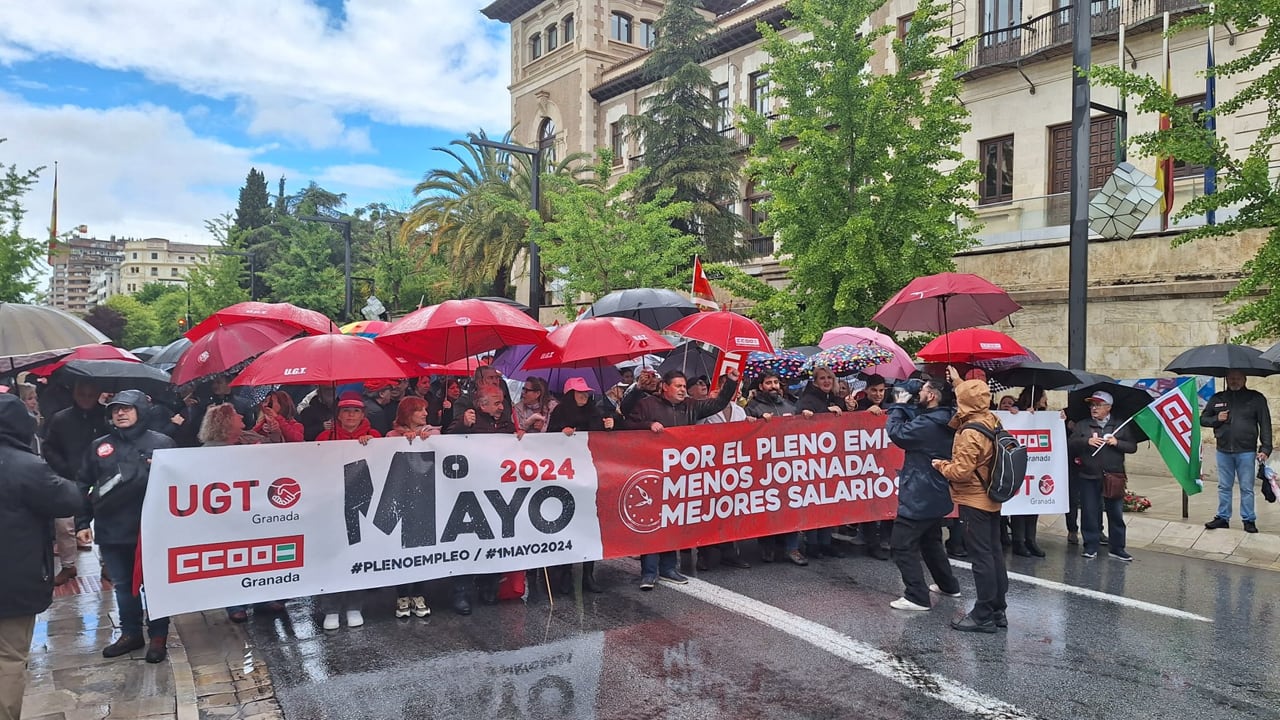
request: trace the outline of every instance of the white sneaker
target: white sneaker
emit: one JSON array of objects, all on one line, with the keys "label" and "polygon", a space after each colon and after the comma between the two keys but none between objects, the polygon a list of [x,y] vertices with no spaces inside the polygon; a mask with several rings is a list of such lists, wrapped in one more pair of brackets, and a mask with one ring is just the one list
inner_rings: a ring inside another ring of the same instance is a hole
[{"label": "white sneaker", "polygon": [[425,601],[424,597],[420,596],[416,596],[412,598],[412,610],[415,615],[420,618],[424,618],[429,616],[431,612]]},{"label": "white sneaker", "polygon": [[361,627],[364,623],[364,619],[360,610],[351,610],[346,612],[347,623],[348,627]]},{"label": "white sneaker", "polygon": [[406,597],[401,597],[396,600],[395,618],[408,618],[410,615],[410,600]]},{"label": "white sneaker", "polygon": [[911,601],[904,597],[891,601],[890,606],[895,609],[901,610],[924,611],[930,610],[930,607],[919,605]]},{"label": "white sneaker", "polygon": [[940,587],[936,584],[931,584],[929,587],[930,592],[943,595],[949,597],[957,598],[962,596],[960,592],[951,593],[943,592]]},{"label": "white sneaker", "polygon": [[339,614],[335,613],[325,614],[323,621],[323,630],[337,630],[340,626]]}]

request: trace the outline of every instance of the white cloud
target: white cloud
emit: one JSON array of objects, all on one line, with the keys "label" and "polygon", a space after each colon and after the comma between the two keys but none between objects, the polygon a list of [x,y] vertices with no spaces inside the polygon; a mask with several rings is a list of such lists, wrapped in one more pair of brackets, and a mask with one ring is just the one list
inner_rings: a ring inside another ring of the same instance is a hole
[{"label": "white cloud", "polygon": [[42,3],[0,2],[0,63],[13,65],[35,55],[64,57],[109,69],[140,72],[152,80],[217,99],[234,99],[250,116],[250,131],[265,134],[280,133],[294,141],[317,147],[367,148],[367,134],[346,129],[344,116],[361,112],[376,122],[457,130],[504,129],[509,121],[508,99],[509,55],[505,32],[478,13],[487,0],[345,0],[346,20],[335,29],[325,11],[309,0],[176,0],[160,3],[150,0],[62,0]]},{"label": "white cloud", "polygon": [[345,164],[331,166],[321,171],[315,180],[322,185],[332,184],[336,186],[376,190],[393,189],[405,190],[415,185],[416,179],[390,168],[369,164]]}]

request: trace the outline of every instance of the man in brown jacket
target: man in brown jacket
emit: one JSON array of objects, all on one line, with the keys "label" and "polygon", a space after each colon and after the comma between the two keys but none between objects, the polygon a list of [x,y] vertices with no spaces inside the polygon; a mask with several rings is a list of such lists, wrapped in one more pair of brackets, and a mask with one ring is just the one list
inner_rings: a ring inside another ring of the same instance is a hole
[{"label": "man in brown jacket", "polygon": [[976,429],[962,429],[966,424],[975,423],[994,430],[1000,423],[989,410],[991,394],[988,384],[982,380],[965,380],[956,386],[957,412],[950,424],[956,431],[951,460],[933,460],[933,465],[949,482],[953,499],[959,506],[959,513],[965,529],[965,541],[970,554],[977,595],[974,607],[966,616],[951,623],[953,628],[960,631],[994,633],[998,627],[1007,627],[1006,615],[1008,579],[1000,538],[1001,505],[989,498],[985,489],[994,453],[993,441]]}]

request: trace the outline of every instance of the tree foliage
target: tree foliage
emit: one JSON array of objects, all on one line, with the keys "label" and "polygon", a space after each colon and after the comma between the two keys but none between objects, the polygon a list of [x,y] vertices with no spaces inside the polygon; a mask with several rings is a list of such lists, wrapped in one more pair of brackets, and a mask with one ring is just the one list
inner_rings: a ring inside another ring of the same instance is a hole
[{"label": "tree foliage", "polygon": [[644,201],[651,202],[668,189],[674,202],[690,202],[694,211],[673,221],[682,232],[697,236],[703,246],[702,253],[712,259],[743,258],[746,251],[737,238],[744,225],[731,208],[738,195],[738,167],[732,153],[737,149],[735,142],[716,128],[729,122],[714,97],[714,85],[710,70],[701,63],[708,58],[711,23],[699,12],[700,0],[669,0],[656,24],[657,40],[641,70],[655,85],[656,92],[642,100],[642,113],[627,118],[627,128],[636,133],[644,150],[643,166],[650,171],[636,189]]},{"label": "tree foliage", "polygon": [[86,319],[119,345],[128,348],[140,347],[156,344],[156,327],[154,312],[134,296],[116,295],[107,299],[103,305],[95,307]]},{"label": "tree foliage", "polygon": [[34,185],[42,168],[19,171],[15,165],[4,166],[0,164],[0,239],[0,302],[22,302],[30,300],[36,287],[38,262],[45,250],[44,244],[37,239],[23,237],[20,226],[26,212],[21,200]]},{"label": "tree foliage", "polygon": [[268,225],[272,220],[274,215],[264,173],[255,168],[251,168],[246,178],[245,185],[240,189],[238,204],[235,213],[235,227],[240,230],[251,230]]},{"label": "tree foliage", "polygon": [[1254,0],[1217,0],[1212,11],[1190,15],[1169,30],[1172,36],[1187,29],[1229,25],[1237,35],[1258,31],[1262,34],[1256,46],[1230,62],[1217,65],[1214,74],[1220,90],[1236,86],[1235,95],[1218,103],[1208,114],[1214,118],[1237,117],[1251,128],[1261,121],[1265,122],[1244,152],[1233,152],[1227,139],[1208,127],[1189,105],[1177,105],[1178,96],[1166,91],[1155,77],[1128,73],[1117,67],[1095,66],[1091,71],[1092,79],[1138,98],[1136,112],[1169,114],[1171,128],[1135,135],[1129,139],[1143,156],[1172,156],[1188,163],[1217,168],[1217,192],[1193,198],[1178,211],[1175,220],[1215,212],[1219,222],[1188,230],[1172,240],[1174,245],[1229,236],[1249,229],[1266,229],[1269,234],[1257,254],[1243,265],[1243,280],[1227,295],[1227,301],[1244,301],[1226,322],[1248,328],[1236,339],[1243,343],[1280,336],[1280,295],[1271,292],[1275,277],[1280,277],[1280,188],[1270,168],[1280,130],[1280,22],[1280,3]]},{"label": "tree foliage", "polygon": [[275,253],[278,259],[261,271],[263,279],[270,284],[275,299],[318,311],[335,318],[340,317],[344,299],[344,279],[342,266],[332,259],[334,236],[339,234],[329,225],[301,221],[287,216],[276,223],[280,238],[276,242]]},{"label": "tree foliage", "polygon": [[94,305],[85,315],[84,320],[105,335],[113,342],[126,348],[141,347],[141,345],[133,344],[128,344],[125,334],[127,319],[122,313],[108,304]]},{"label": "tree foliage", "polygon": [[687,218],[693,210],[693,202],[673,202],[674,188],[665,188],[649,201],[641,200],[637,189],[650,175],[647,168],[622,176],[610,189],[612,154],[604,150],[595,168],[597,183],[582,185],[557,177],[549,189],[551,220],[544,223],[533,212],[531,238],[541,246],[544,271],[554,281],[559,281],[566,296],[565,310],[569,319],[576,315],[574,304],[584,294],[590,303],[613,290],[641,287],[679,288],[688,284],[692,258],[701,246],[696,238],[681,231],[673,222]]},{"label": "tree foliage", "polygon": [[756,138],[748,173],[772,196],[762,204],[769,217],[763,229],[776,233],[779,254],[791,277],[786,291],[768,294],[752,314],[772,329],[784,329],[788,344],[811,344],[832,326],[866,324],[883,303],[913,277],[951,269],[953,254],[974,242],[975,224],[959,229],[956,218],[969,218],[978,176],[975,165],[959,151],[961,135],[968,129],[967,112],[959,101],[960,82],[955,79],[964,55],[943,49],[944,5],[922,1],[905,39],[891,41],[896,70],[875,74],[869,67],[877,43],[896,28],[874,24],[863,32],[882,0],[791,0],[788,26],[800,32],[802,40],[791,40],[763,27],[772,94],[786,105],[773,121],[744,108],[746,131]]}]

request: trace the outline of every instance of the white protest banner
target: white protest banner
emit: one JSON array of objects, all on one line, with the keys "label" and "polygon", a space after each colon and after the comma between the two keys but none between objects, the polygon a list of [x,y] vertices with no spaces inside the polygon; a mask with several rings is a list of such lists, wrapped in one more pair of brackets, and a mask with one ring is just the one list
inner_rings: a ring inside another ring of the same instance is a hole
[{"label": "white protest banner", "polygon": [[1069,458],[1064,423],[1056,412],[1027,412],[1010,413],[1001,411],[995,413],[1006,430],[1020,441],[1028,453],[1028,466],[1025,484],[1019,493],[1002,505],[1002,514],[1006,516],[1067,513],[1069,506],[1068,467]]}]

